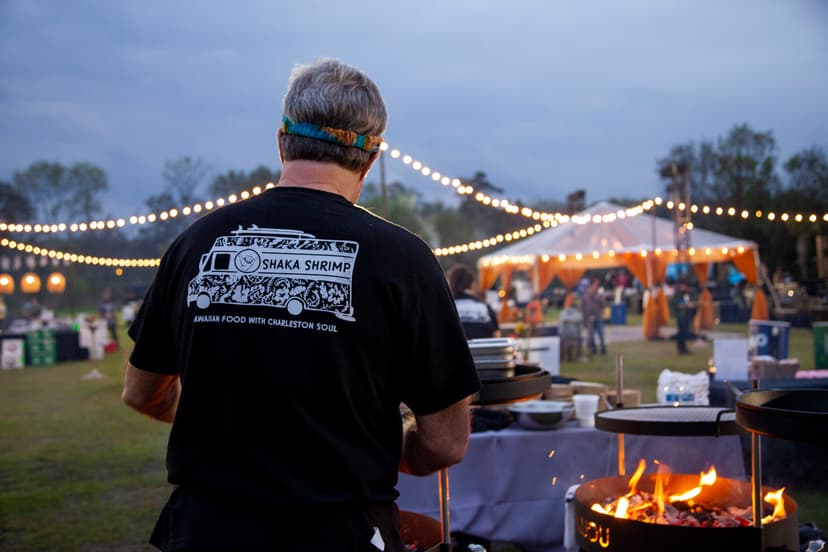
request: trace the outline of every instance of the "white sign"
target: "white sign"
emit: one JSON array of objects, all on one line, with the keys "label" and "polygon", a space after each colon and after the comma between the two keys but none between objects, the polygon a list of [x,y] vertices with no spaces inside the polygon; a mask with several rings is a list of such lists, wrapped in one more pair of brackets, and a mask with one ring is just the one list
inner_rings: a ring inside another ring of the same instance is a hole
[{"label": "white sign", "polygon": [[22,369],[25,365],[25,345],[23,339],[4,339],[2,342],[2,356],[0,360],[3,369]]},{"label": "white sign", "polygon": [[560,375],[560,338],[557,336],[541,336],[536,337],[516,339],[516,347],[519,357],[523,358],[524,352],[528,352],[527,359],[530,362],[534,362],[538,363],[540,368],[552,375]]},{"label": "white sign", "polygon": [[748,380],[748,340],[745,338],[718,338],[714,340],[714,364],[716,368],[716,380],[721,381],[744,381]]}]

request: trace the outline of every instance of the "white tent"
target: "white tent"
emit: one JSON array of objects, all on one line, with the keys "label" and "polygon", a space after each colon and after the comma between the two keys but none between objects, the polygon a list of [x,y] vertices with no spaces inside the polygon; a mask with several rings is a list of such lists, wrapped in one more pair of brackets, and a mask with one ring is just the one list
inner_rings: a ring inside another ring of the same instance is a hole
[{"label": "white tent", "polygon": [[[543,290],[557,275],[566,287],[573,287],[587,269],[626,266],[645,286],[652,287],[663,283],[667,265],[679,261],[679,253],[675,246],[673,222],[650,215],[639,208],[629,209],[606,202],[601,202],[571,217],[570,221],[542,231],[480,258],[478,263],[483,289],[489,289],[499,275],[508,289],[512,270],[524,270],[530,272],[535,290]],[[728,236],[693,227],[689,232],[691,248],[688,253],[701,284],[705,283],[710,262],[731,262],[755,285],[758,281],[758,249],[755,242]],[[709,295],[700,299],[709,301]],[[664,312],[667,307],[662,298]]]},{"label": "white tent", "polygon": [[[673,222],[644,213],[631,216],[627,215],[627,209],[607,202],[601,202],[572,217],[572,221],[542,231],[530,237],[507,246],[481,258],[479,265],[509,266],[526,270],[533,268],[536,261],[545,255],[555,258],[557,267],[574,269],[604,268],[625,265],[624,259],[629,255],[642,257],[642,252],[664,257],[668,263],[679,254],[675,249]],[[752,256],[758,247],[755,242],[732,237],[694,227],[690,232],[691,248],[690,255],[692,263],[703,263],[732,261],[735,256],[748,253]]]}]

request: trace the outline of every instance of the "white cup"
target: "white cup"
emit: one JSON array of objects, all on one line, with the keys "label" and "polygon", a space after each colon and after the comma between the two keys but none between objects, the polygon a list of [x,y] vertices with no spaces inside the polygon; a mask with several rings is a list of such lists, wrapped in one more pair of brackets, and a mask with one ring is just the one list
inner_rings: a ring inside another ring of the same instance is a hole
[{"label": "white cup", "polygon": [[598,407],[599,396],[594,394],[574,394],[573,399],[576,418],[579,426],[584,427],[594,427],[594,416],[597,411]]}]

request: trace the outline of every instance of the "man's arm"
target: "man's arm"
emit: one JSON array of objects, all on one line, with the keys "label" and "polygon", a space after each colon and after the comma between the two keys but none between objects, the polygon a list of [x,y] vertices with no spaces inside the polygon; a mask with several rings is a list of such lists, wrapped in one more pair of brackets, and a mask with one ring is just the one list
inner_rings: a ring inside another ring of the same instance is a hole
[{"label": "man's arm", "polygon": [[460,462],[466,454],[470,431],[469,398],[467,398],[431,415],[415,416],[416,426],[407,428],[404,433],[400,471],[413,475],[426,475]]},{"label": "man's arm", "polygon": [[154,373],[139,369],[127,362],[124,387],[122,398],[127,405],[140,412],[158,420],[171,423],[174,419],[181,390],[180,379],[178,375],[167,375]]}]

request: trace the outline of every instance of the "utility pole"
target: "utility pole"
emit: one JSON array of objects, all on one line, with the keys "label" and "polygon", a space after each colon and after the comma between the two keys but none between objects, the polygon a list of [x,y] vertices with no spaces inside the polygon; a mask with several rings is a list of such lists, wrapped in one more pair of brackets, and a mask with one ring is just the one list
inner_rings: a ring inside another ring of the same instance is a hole
[{"label": "utility pole", "polygon": [[686,162],[670,163],[661,168],[660,174],[664,178],[669,178],[671,181],[666,188],[673,203],[674,242],[678,255],[676,260],[680,265],[680,275],[684,276],[688,265],[691,261],[689,251],[691,247],[690,232],[692,228],[690,194],[688,178],[689,171]]},{"label": "utility pole", "polygon": [[566,198],[567,204],[567,210],[569,215],[574,215],[584,210],[586,206],[586,190],[580,189],[568,194]]}]

